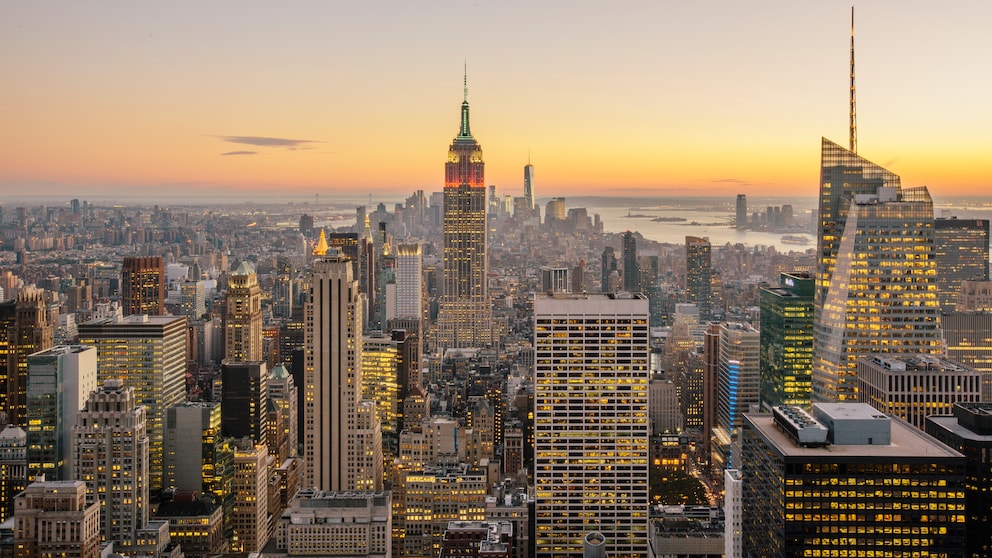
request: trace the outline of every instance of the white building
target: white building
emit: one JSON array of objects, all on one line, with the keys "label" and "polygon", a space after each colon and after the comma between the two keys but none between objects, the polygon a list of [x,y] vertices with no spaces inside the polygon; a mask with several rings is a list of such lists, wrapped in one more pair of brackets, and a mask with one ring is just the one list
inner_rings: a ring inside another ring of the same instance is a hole
[{"label": "white building", "polygon": [[328,492],[311,489],[305,489],[300,491],[277,521],[275,528],[275,552],[263,551],[260,557],[317,556],[338,556],[384,558],[391,556],[392,523],[391,518],[391,500],[389,492]]}]

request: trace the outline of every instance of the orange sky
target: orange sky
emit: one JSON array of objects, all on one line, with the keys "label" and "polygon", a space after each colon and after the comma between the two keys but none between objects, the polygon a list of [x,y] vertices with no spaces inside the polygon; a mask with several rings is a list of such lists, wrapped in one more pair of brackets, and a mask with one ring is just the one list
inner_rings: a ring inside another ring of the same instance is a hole
[{"label": "orange sky", "polygon": [[[487,180],[503,194],[520,195],[523,165],[533,160],[538,197],[587,193],[815,195],[821,135],[846,144],[849,3],[796,3],[779,0],[759,3],[689,3],[509,2],[491,6],[438,1],[429,4],[297,2],[290,5],[224,2],[148,5],[125,2],[42,4],[16,1],[0,4],[0,44],[5,82],[0,98],[5,114],[0,134],[0,198],[28,192],[70,196],[134,194],[146,191],[314,194],[365,194],[440,189],[447,145],[457,132],[464,60],[468,59],[472,131],[484,148]],[[927,184],[936,197],[989,193],[992,77],[985,69],[992,38],[985,28],[992,12],[987,2],[961,2],[939,13],[932,3],[890,1],[857,7],[859,154],[902,175],[904,186]]]}]

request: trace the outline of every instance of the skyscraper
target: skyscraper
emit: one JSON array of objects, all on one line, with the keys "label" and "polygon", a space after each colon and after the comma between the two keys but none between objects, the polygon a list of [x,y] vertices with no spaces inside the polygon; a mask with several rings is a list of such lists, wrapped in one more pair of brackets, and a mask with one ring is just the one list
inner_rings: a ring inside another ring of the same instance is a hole
[{"label": "skyscraper", "polygon": [[313,264],[310,292],[305,311],[305,422],[304,443],[306,463],[306,485],[325,490],[381,490],[383,471],[380,426],[373,401],[362,401],[362,353],[361,346],[362,302],[357,283],[353,278],[351,260],[345,256],[329,255],[315,260]]},{"label": "skyscraper", "polygon": [[73,456],[71,452],[71,442],[79,411],[83,408],[89,395],[97,386],[97,351],[92,347],[76,345],[72,346],[57,346],[28,356],[27,409],[27,443],[28,475],[44,474],[47,480],[67,480],[73,472]]},{"label": "skyscraper", "polygon": [[736,219],[735,224],[738,229],[746,228],[748,223],[747,202],[746,194],[738,194],[736,200]]},{"label": "skyscraper", "polygon": [[14,547],[19,558],[57,556],[67,558],[98,558],[100,554],[100,504],[86,501],[86,486],[83,481],[48,481],[32,483],[15,498],[15,516]]},{"label": "skyscraper", "polygon": [[265,443],[267,438],[268,384],[269,373],[265,361],[247,362],[238,362],[225,360],[221,367],[222,389],[221,393],[222,411],[222,431],[224,436],[236,438],[248,438],[257,443]]},{"label": "skyscraper", "polygon": [[886,417],[865,403],[815,403],[812,415],[796,407],[776,407],[771,414],[745,414],[743,451],[742,544],[743,556],[781,557],[794,556],[961,556],[965,540],[965,457],[904,422]]},{"label": "skyscraper", "polygon": [[528,205],[528,209],[534,209],[535,205],[535,199],[533,186],[534,168],[532,164],[528,160],[528,164],[524,166],[524,197],[526,200]]},{"label": "skyscraper", "polygon": [[229,278],[226,300],[225,329],[225,359],[229,361],[254,362],[263,360],[262,341],[262,325],[261,292],[254,266],[243,260]]},{"label": "skyscraper", "polygon": [[716,373],[716,406],[715,427],[713,435],[712,456],[714,464],[720,468],[739,468],[740,431],[743,414],[758,406],[760,401],[760,333],[750,325],[741,323],[724,323],[720,325],[719,358]]},{"label": "skyscraper", "polygon": [[623,234],[622,241],[623,273],[623,290],[630,292],[641,292],[640,285],[639,264],[638,266],[636,239],[631,231],[627,231]]},{"label": "skyscraper", "polygon": [[699,321],[702,323],[712,318],[712,282],[711,245],[708,238],[702,237],[686,236],[686,286],[688,296],[687,300],[697,305],[699,312]]},{"label": "skyscraper", "polygon": [[962,281],[968,280],[989,281],[989,259],[990,255],[989,220],[979,219],[936,218],[934,224],[934,254],[937,264],[938,297],[942,311],[951,312],[955,310],[958,294],[961,290]]},{"label": "skyscraper", "polygon": [[617,271],[617,261],[614,248],[611,246],[605,246],[601,256],[601,292],[611,292],[614,290],[611,285],[612,278]]},{"label": "skyscraper", "polygon": [[7,419],[10,424],[26,427],[27,372],[27,356],[54,346],[54,329],[49,318],[48,307],[44,291],[28,288],[19,293],[15,300],[0,304],[0,386],[1,410],[7,412]]},{"label": "skyscraper", "polygon": [[145,528],[149,515],[148,461],[149,440],[147,436],[145,407],[137,403],[133,387],[125,387],[121,379],[107,379],[101,388],[92,391],[73,430],[74,469],[72,478],[86,481],[88,503],[101,503],[101,533],[104,541],[114,541],[118,548],[133,545],[138,530]]},{"label": "skyscraper", "polygon": [[414,318],[422,321],[424,314],[423,279],[422,274],[422,248],[420,244],[399,244],[396,249],[396,317],[406,319]]},{"label": "skyscraper", "polygon": [[761,379],[761,401],[763,406],[790,405],[807,406],[810,402],[811,394],[813,343],[813,317],[814,277],[808,273],[782,273],[778,287],[762,288],[760,293]]},{"label": "skyscraper", "polygon": [[[824,216],[820,242],[820,271],[818,275],[814,318],[813,401],[857,400],[857,380],[856,361],[870,353],[922,353],[939,354],[943,351],[939,322],[935,261],[933,257],[933,205],[926,187],[901,190],[896,186],[881,186],[873,193],[856,193],[838,200],[837,211],[824,202],[829,197],[821,195],[821,215],[835,214],[843,226],[835,226],[835,221]],[[834,192],[833,176],[840,171],[834,164],[838,156],[850,182],[843,185],[862,187],[875,178],[863,178],[868,169],[881,170],[853,154],[825,140],[824,191]]]},{"label": "skyscraper", "polygon": [[79,343],[97,347],[98,382],[116,378],[124,380],[124,385],[134,387],[138,403],[146,407],[147,430],[149,439],[149,484],[151,491],[163,488],[163,445],[166,409],[185,400],[187,326],[186,317],[166,316],[132,315],[118,321],[111,318],[96,319],[79,325]]},{"label": "skyscraper", "polygon": [[445,167],[443,233],[443,256],[444,260],[443,291],[440,303],[437,328],[437,348],[484,347],[492,343],[492,311],[488,293],[488,268],[484,166],[481,147],[470,132],[466,76],[465,95],[461,109],[461,124],[458,134],[450,146]]},{"label": "skyscraper", "polygon": [[536,557],[582,555],[582,539],[593,530],[605,534],[611,558],[648,555],[648,391],[649,369],[648,301],[641,294],[619,293],[577,294],[557,293],[537,293],[534,302],[535,328],[535,435]]},{"label": "skyscraper", "polygon": [[121,291],[122,310],[125,316],[136,314],[163,315],[165,311],[165,292],[166,288],[165,267],[161,256],[151,256],[149,257],[125,257],[122,266]]}]

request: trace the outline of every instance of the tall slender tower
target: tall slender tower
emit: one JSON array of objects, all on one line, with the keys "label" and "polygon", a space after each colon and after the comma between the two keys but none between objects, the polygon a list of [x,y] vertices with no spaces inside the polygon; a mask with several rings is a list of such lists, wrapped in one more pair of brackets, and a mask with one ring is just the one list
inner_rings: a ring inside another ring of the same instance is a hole
[{"label": "tall slender tower", "polygon": [[640,292],[639,275],[639,268],[637,256],[637,252],[636,239],[631,231],[627,231],[623,234],[622,243],[623,267],[623,290],[630,292]]},{"label": "tall slender tower", "polygon": [[689,301],[696,304],[699,312],[699,319],[701,323],[710,320],[712,316],[712,280],[711,245],[707,237],[686,236],[686,286]]},{"label": "tall slender tower", "polygon": [[534,167],[528,159],[528,163],[524,167],[524,197],[527,201],[528,209],[533,210],[535,206],[535,199],[533,185],[534,171]]},{"label": "tall slender tower", "polygon": [[461,123],[459,132],[450,146],[445,167],[443,234],[443,254],[444,262],[443,289],[438,318],[437,345],[438,349],[465,347],[485,347],[492,342],[492,313],[487,284],[488,266],[486,223],[486,189],[484,183],[484,166],[482,149],[470,132],[466,72],[464,98],[461,109]]},{"label": "tall slender tower", "polygon": [[318,258],[313,264],[310,296],[305,308],[305,424],[304,441],[306,464],[306,485],[323,490],[381,490],[383,464],[381,444],[381,430],[374,403],[362,401],[362,365],[361,334],[363,306],[358,284],[352,275],[353,269],[349,258],[335,254]]},{"label": "tall slender tower", "polygon": [[262,341],[262,325],[261,292],[256,271],[249,262],[243,261],[229,278],[226,300],[225,331],[225,357],[227,361],[254,362],[263,360]]}]

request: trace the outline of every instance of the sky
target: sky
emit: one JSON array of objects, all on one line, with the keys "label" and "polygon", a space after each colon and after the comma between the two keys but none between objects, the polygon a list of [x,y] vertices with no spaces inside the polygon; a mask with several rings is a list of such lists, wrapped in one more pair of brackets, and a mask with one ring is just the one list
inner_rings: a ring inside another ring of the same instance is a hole
[{"label": "sky", "polygon": [[[661,196],[700,195],[813,196],[817,192],[820,137],[847,145],[850,2],[741,1],[677,2],[498,1],[374,1],[46,2],[5,0],[0,8],[0,198],[27,193],[68,197],[161,195],[310,196],[407,194],[417,189],[440,191],[448,146],[457,133],[466,63],[472,132],[484,150],[486,181],[502,194],[521,195],[524,164],[534,164],[536,197],[600,194]],[[927,185],[934,196],[989,195],[992,175],[992,61],[992,2],[964,0],[943,5],[915,0],[878,0],[856,4],[858,153],[900,175],[905,186]]]}]

